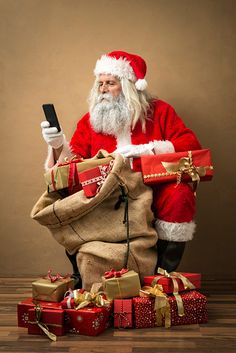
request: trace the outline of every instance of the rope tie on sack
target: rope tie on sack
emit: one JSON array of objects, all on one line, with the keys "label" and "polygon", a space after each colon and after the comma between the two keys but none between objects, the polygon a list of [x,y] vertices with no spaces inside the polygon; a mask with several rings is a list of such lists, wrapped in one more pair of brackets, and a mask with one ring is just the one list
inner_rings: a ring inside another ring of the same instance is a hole
[{"label": "rope tie on sack", "polygon": [[126,226],[126,232],[127,246],[127,250],[125,254],[123,269],[124,268],[126,269],[128,264],[128,260],[130,248],[129,226],[129,217],[128,198],[128,194],[126,193],[126,189],[124,185],[120,184],[121,196],[120,194],[118,200],[115,205],[114,207],[116,211],[117,210],[120,208],[121,203],[125,203],[124,208],[124,215],[123,224],[127,225]]}]

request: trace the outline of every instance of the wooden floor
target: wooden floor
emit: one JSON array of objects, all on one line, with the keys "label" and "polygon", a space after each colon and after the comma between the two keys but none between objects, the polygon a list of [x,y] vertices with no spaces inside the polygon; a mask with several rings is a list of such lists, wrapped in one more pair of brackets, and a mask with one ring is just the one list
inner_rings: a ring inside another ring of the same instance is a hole
[{"label": "wooden floor", "polygon": [[203,353],[236,353],[236,281],[208,281],[203,284],[202,292],[208,296],[209,324],[182,326],[176,326],[169,329],[160,328],[146,329],[109,329],[99,336],[95,337],[80,336],[72,334],[58,338],[57,342],[51,342],[47,337],[30,335],[27,334],[27,329],[17,327],[16,310],[16,306],[19,301],[31,296],[31,283],[34,278],[0,278],[0,352],[55,352],[110,353],[160,353],[164,352]]}]

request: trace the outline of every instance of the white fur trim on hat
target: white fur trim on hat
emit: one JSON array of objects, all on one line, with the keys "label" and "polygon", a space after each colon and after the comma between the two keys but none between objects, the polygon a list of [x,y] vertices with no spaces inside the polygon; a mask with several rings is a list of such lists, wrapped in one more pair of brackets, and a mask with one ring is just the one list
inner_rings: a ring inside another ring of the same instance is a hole
[{"label": "white fur trim on hat", "polygon": [[94,70],[94,74],[97,76],[101,74],[110,74],[119,78],[126,78],[134,82],[136,81],[136,77],[132,68],[130,65],[129,61],[124,58],[120,58],[118,59],[105,55],[103,55],[98,61],[97,59],[96,65]]},{"label": "white fur trim on hat", "polygon": [[154,150],[155,154],[171,153],[175,152],[175,150],[174,146],[171,141],[167,140],[154,140]]},{"label": "white fur trim on hat", "polygon": [[146,89],[148,85],[147,86],[147,81],[144,79],[138,79],[135,83],[136,89],[142,91]]},{"label": "white fur trim on hat", "polygon": [[170,241],[174,241],[183,242],[189,241],[193,239],[193,235],[195,231],[196,225],[194,221],[189,222],[177,223],[168,222],[161,220],[157,219],[155,223],[155,227],[157,231],[159,239]]}]

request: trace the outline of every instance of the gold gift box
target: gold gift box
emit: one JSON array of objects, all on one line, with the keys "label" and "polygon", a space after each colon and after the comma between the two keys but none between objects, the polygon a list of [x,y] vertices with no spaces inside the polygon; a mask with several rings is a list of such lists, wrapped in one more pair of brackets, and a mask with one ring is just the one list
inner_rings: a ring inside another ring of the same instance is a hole
[{"label": "gold gift box", "polygon": [[52,283],[50,279],[46,279],[42,278],[32,282],[32,295],[33,299],[38,300],[54,302],[59,302],[64,298],[64,294],[69,290],[69,288],[73,289],[74,287],[74,280],[71,278],[67,278],[59,279]]},{"label": "gold gift box", "polygon": [[56,166],[52,169],[48,171],[44,174],[44,178],[46,183],[48,187],[48,192],[52,192],[56,190],[60,190],[68,187],[68,177],[70,165],[70,163],[74,163],[76,164],[76,168],[78,173],[83,171],[88,170],[100,165],[109,163],[113,158],[111,157],[107,157],[103,158],[93,158],[85,160],[82,162],[73,162],[73,160],[67,163],[63,164],[59,166]]},{"label": "gold gift box", "polygon": [[105,291],[108,300],[116,299],[131,298],[129,297],[139,296],[139,292],[141,288],[139,276],[135,271],[132,270],[125,273],[120,277],[114,277],[106,279],[105,277],[102,277],[102,283],[104,292]]}]

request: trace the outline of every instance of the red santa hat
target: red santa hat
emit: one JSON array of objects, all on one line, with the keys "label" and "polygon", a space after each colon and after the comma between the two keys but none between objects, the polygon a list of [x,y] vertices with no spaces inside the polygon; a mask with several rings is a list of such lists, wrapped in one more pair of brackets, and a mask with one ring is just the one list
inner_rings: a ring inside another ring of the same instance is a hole
[{"label": "red santa hat", "polygon": [[102,56],[97,62],[93,73],[97,76],[101,74],[110,74],[119,78],[126,78],[131,81],[135,83],[137,90],[144,91],[147,87],[147,83],[144,77],[145,77],[147,68],[144,59],[137,55],[121,51],[114,51]]}]

